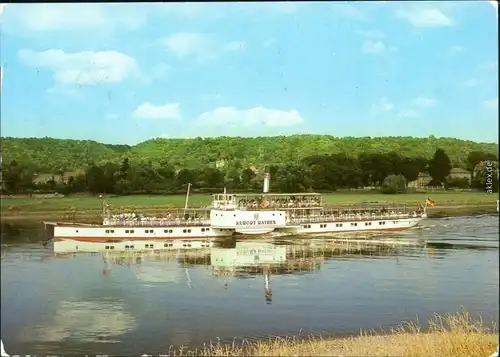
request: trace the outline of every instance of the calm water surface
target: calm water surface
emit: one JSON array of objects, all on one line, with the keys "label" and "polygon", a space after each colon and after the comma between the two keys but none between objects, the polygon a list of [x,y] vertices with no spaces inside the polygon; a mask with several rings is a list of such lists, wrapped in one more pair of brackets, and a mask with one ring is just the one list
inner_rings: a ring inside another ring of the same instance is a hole
[{"label": "calm water surface", "polygon": [[304,240],[277,242],[273,251],[266,242],[253,242],[253,249],[261,250],[259,260],[266,260],[266,254],[274,254],[270,259],[285,260],[279,268],[271,267],[267,289],[263,269],[240,266],[235,273],[228,273],[227,262],[239,257],[253,262],[255,253],[235,249],[235,241],[224,242],[224,246],[195,252],[175,252],[137,256],[131,259],[93,254],[80,254],[58,257],[39,243],[45,238],[40,226],[31,227],[2,224],[2,242],[7,247],[2,250],[1,273],[1,334],[7,352],[14,354],[62,354],[101,353],[118,355],[167,352],[170,345],[200,345],[208,341],[258,338],[273,334],[292,334],[312,332],[329,333],[354,333],[362,329],[394,326],[417,315],[424,322],[433,312],[448,313],[460,311],[464,305],[472,315],[482,314],[486,322],[498,321],[499,305],[499,216],[481,216],[427,220],[418,228],[407,232],[380,236],[376,239],[427,240],[427,247],[409,247],[358,249],[355,244],[348,250],[335,249],[323,240],[314,240],[314,247],[304,245]]}]

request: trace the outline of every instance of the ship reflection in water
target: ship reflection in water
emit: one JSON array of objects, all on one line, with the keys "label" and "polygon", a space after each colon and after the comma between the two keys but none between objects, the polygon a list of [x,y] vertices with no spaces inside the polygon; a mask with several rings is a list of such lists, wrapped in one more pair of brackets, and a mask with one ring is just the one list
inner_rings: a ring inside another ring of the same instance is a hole
[{"label": "ship reflection in water", "polygon": [[[240,279],[262,277],[263,281],[265,301],[269,304],[272,302],[271,275],[283,275],[311,273],[320,269],[324,261],[334,259],[394,256],[404,254],[405,247],[415,249],[420,244],[398,241],[318,239],[272,240],[239,241],[234,239],[225,240],[188,240],[178,241],[173,244],[162,241],[151,241],[122,246],[114,244],[113,249],[106,243],[86,243],[78,247],[78,251],[70,251],[75,242],[62,240],[54,242],[55,257],[66,258],[84,255],[102,255],[103,266],[102,275],[111,276],[114,265],[128,267],[143,286],[152,287],[158,284],[185,282],[190,288],[192,284],[190,269],[200,265],[211,269],[211,276],[217,279],[223,279],[224,288],[228,288],[229,280],[235,278]],[[170,269],[160,263],[176,260],[181,269]],[[430,249],[427,254],[433,254]]]}]

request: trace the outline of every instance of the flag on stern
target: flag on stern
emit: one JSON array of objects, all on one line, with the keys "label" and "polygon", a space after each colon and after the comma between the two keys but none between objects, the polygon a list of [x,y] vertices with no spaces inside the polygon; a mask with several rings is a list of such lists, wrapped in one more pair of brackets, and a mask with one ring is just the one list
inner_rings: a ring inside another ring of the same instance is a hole
[{"label": "flag on stern", "polygon": [[435,201],[434,201],[429,198],[427,198],[426,203],[428,206],[435,206]]}]

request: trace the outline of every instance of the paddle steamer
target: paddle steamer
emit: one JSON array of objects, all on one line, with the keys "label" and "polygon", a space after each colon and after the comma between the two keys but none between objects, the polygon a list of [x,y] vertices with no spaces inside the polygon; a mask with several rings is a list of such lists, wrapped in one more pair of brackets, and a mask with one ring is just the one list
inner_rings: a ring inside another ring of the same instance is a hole
[{"label": "paddle steamer", "polygon": [[163,217],[146,217],[132,213],[112,214],[108,205],[104,201],[103,208],[103,224],[44,222],[51,231],[51,237],[55,240],[72,240],[76,242],[121,242],[123,246],[131,245],[133,241],[165,241],[221,238],[235,236],[251,237],[289,235],[315,235],[351,232],[403,230],[416,226],[422,219],[427,217],[426,210],[428,201],[423,205],[410,209],[405,205],[385,204],[365,204],[330,207],[323,206],[321,194],[313,193],[275,194],[269,193],[270,175],[266,173],[264,180],[263,194],[233,194],[223,193],[213,195],[212,205],[204,209],[188,209],[189,187],[187,192],[185,208],[177,211],[166,211]]}]

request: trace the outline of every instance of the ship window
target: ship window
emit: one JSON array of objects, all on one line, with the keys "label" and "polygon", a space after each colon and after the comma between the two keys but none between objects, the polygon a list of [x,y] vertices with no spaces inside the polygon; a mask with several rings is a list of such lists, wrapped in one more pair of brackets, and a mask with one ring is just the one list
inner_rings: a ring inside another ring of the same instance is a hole
[{"label": "ship window", "polygon": [[204,232],[205,232],[205,228],[201,228],[201,231]]},{"label": "ship window", "polygon": [[76,230],[76,233],[80,232],[78,231],[80,230]]},{"label": "ship window", "polygon": [[169,231],[169,233],[172,233],[173,232],[171,228]]},{"label": "ship window", "polygon": [[125,249],[128,249],[130,247],[127,245],[125,245]]},{"label": "ship window", "polygon": [[207,231],[208,231],[211,229],[209,228],[204,229]]},{"label": "ship window", "polygon": [[236,214],[232,215],[235,217],[236,217]]},{"label": "ship window", "polygon": [[168,243],[164,243],[164,247],[168,247]]},{"label": "ship window", "polygon": [[114,249],[115,247],[114,246],[110,246],[110,249]]},{"label": "ship window", "polygon": [[188,229],[188,233],[191,233],[191,229]]},{"label": "ship window", "polygon": [[109,230],[105,230],[105,233],[109,233],[110,231]]},{"label": "ship window", "polygon": [[357,226],[357,223],[351,223],[351,226]]},{"label": "ship window", "polygon": [[164,233],[168,233],[168,229],[167,231],[165,228]]},{"label": "ship window", "polygon": [[393,221],[393,224],[397,224],[397,222],[395,221]]},{"label": "ship window", "polygon": [[149,233],[149,230],[145,230],[145,233]]},{"label": "ship window", "polygon": [[169,243],[169,245],[167,246],[172,247],[173,245],[173,243]]},{"label": "ship window", "polygon": [[130,233],[134,233],[134,230],[130,230]]},{"label": "ship window", "polygon": [[130,246],[128,247],[132,249],[135,247],[132,245]]},{"label": "ship window", "polygon": [[[125,230],[125,233],[129,233],[129,230]],[[126,245],[126,247],[127,247],[127,246]]]},{"label": "ship window", "polygon": [[186,233],[188,231],[185,229],[183,229],[183,233]]},{"label": "ship window", "polygon": [[105,246],[105,249],[109,249],[109,246]]}]

